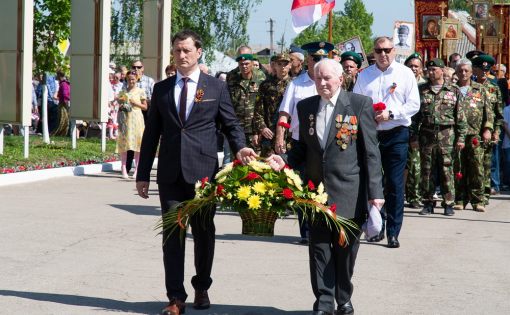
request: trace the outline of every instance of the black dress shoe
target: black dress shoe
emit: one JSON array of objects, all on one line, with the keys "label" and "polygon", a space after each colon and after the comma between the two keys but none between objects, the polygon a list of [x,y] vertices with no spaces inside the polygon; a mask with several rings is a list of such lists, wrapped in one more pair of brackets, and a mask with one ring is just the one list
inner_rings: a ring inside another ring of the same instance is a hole
[{"label": "black dress shoe", "polygon": [[185,308],[186,306],[184,302],[178,299],[174,298],[172,298],[167,306],[161,311],[161,315],[178,315],[185,314]]},{"label": "black dress shoe", "polygon": [[333,315],[332,313],[324,311],[314,311],[313,310],[312,315]]},{"label": "black dress shoe", "polygon": [[452,206],[446,206],[444,210],[444,215],[447,216],[453,216],[455,213]]},{"label": "black dress shoe", "polygon": [[339,306],[336,312],[336,315],[341,315],[354,314],[354,310],[351,301],[348,301],[348,302],[344,304],[341,306]]},{"label": "black dress shoe", "polygon": [[201,290],[195,290],[195,297],[193,306],[194,308],[199,310],[208,309],[210,306],[210,301],[208,295],[207,290],[199,291]]},{"label": "black dress shoe", "polygon": [[379,234],[368,239],[367,238],[367,242],[378,242],[382,241],[385,237],[384,232],[385,232],[383,228]]},{"label": "black dress shoe", "polygon": [[400,244],[396,236],[389,236],[388,239],[388,243],[387,247],[390,248],[399,248],[400,246]]},{"label": "black dress shoe", "polygon": [[423,206],[425,207],[418,213],[421,215],[427,215],[432,214],[434,213],[434,209],[432,204],[431,203],[427,203]]}]

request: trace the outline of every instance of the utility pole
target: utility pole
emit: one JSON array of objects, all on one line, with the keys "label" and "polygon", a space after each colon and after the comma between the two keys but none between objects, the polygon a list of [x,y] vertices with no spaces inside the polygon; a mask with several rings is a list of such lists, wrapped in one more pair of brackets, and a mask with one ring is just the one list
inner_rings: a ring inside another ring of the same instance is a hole
[{"label": "utility pole", "polygon": [[269,29],[270,37],[270,54],[271,56],[274,52],[273,39],[273,35],[274,31],[273,26],[275,21],[271,18],[270,18],[268,22],[270,25],[270,31]]}]

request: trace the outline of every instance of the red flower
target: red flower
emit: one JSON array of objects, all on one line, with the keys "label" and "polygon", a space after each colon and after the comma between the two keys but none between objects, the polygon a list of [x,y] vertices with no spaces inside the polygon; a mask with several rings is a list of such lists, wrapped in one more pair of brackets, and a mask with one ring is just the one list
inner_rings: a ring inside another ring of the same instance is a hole
[{"label": "red flower", "polygon": [[246,179],[250,181],[256,179],[261,177],[256,173],[252,172],[249,172],[245,178]]},{"label": "red flower", "polygon": [[473,146],[478,146],[479,144],[479,142],[477,138],[476,137],[472,139],[472,142]]},{"label": "red flower", "polygon": [[313,191],[314,189],[315,191],[315,186],[311,180],[308,181],[308,186],[309,190]]},{"label": "red flower", "polygon": [[223,195],[224,186],[220,184],[217,186],[216,193],[216,194],[220,196]]},{"label": "red flower", "polygon": [[284,169],[292,169],[289,165],[285,164]]},{"label": "red flower", "polygon": [[386,107],[385,103],[381,102],[373,104],[373,107],[374,111],[382,111],[386,109]]},{"label": "red flower", "polygon": [[236,158],[233,162],[233,166],[235,167],[239,165],[242,165],[242,162],[237,159]]},{"label": "red flower", "polygon": [[461,172],[457,172],[455,175],[456,180],[461,180],[463,178],[463,174]]},{"label": "red flower", "polygon": [[290,128],[290,124],[289,124],[285,122],[281,121],[282,122],[278,122],[278,126],[285,127],[283,128],[288,129]]},{"label": "red flower", "polygon": [[208,181],[208,177],[205,177],[201,179],[201,187],[202,189],[206,186],[205,185]]},{"label": "red flower", "polygon": [[282,193],[284,197],[284,198],[289,199],[289,200],[293,198],[294,194],[293,196],[293,192],[292,190],[288,188],[284,188],[282,192]]},{"label": "red flower", "polygon": [[329,209],[332,213],[336,213],[337,206],[335,205],[337,204],[332,204]]}]

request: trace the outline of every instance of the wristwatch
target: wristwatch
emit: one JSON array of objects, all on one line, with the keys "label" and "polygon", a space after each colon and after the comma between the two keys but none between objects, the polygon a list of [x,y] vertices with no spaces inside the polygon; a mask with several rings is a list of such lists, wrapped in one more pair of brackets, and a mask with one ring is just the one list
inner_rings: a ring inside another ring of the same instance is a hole
[{"label": "wristwatch", "polygon": [[389,120],[393,120],[394,119],[394,115],[391,110],[387,111],[389,112]]}]

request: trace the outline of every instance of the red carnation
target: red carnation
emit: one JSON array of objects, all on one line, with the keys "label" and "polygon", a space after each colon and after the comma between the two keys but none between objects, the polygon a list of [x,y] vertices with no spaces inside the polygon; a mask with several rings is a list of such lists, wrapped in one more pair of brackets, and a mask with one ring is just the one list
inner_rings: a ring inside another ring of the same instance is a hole
[{"label": "red carnation", "polygon": [[284,167],[284,169],[292,169],[289,165],[285,164]]},{"label": "red carnation", "polygon": [[216,189],[216,194],[220,196],[223,195],[224,186],[220,184],[219,184]]},{"label": "red carnation", "polygon": [[284,188],[282,192],[282,193],[284,197],[284,198],[288,199],[292,199],[293,197],[293,192],[292,190],[288,188]]},{"label": "red carnation", "polygon": [[332,204],[329,209],[332,213],[336,213],[337,206],[335,205],[337,204]]},{"label": "red carnation", "polygon": [[455,175],[456,180],[461,180],[463,178],[463,174],[461,172],[457,172]]},{"label": "red carnation", "polygon": [[385,103],[381,102],[380,102],[373,104],[373,108],[375,112],[380,111],[382,111],[386,109],[386,107]]},{"label": "red carnation", "polygon": [[283,128],[288,129],[290,128],[290,124],[289,124],[285,122],[282,121],[278,123],[278,126],[285,127]]},{"label": "red carnation", "polygon": [[237,159],[236,158],[233,162],[233,166],[235,167],[239,165],[242,165],[242,162]]},{"label": "red carnation", "polygon": [[260,177],[258,174],[253,172],[249,172],[245,178],[246,179],[250,181],[256,179]]},{"label": "red carnation", "polygon": [[308,186],[309,190],[313,191],[314,189],[315,191],[315,186],[311,180],[308,181]]},{"label": "red carnation", "polygon": [[472,141],[473,146],[478,146],[479,144],[479,142],[477,138],[473,138]]},{"label": "red carnation", "polygon": [[206,186],[205,185],[208,181],[208,177],[205,177],[201,179],[201,187],[202,189]]}]

